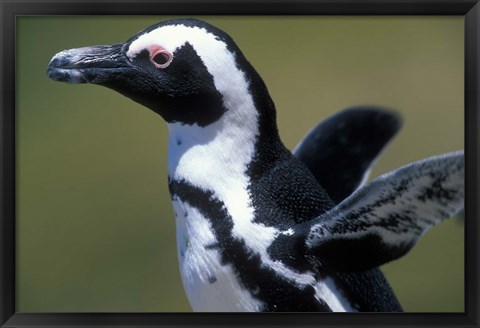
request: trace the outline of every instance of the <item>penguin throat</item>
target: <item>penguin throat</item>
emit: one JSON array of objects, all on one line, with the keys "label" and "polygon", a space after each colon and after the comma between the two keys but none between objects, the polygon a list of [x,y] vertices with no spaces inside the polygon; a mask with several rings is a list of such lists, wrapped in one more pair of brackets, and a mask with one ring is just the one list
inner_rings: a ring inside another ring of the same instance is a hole
[{"label": "penguin throat", "polygon": [[255,145],[258,135],[256,115],[249,115],[244,120],[228,110],[219,120],[207,126],[203,127],[196,125],[187,125],[179,123],[169,123],[168,163],[169,175],[170,179],[184,180],[202,189],[222,194],[237,188],[246,189],[248,182],[246,174],[248,164],[253,160]]}]

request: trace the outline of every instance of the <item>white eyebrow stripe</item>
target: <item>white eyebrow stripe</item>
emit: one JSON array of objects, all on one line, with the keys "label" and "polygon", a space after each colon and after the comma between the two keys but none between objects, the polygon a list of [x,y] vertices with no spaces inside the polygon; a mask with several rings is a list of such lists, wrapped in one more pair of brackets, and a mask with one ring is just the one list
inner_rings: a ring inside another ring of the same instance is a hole
[{"label": "white eyebrow stripe", "polygon": [[141,36],[131,43],[126,54],[132,60],[137,54],[153,45],[158,45],[173,53],[178,49],[188,42],[199,52],[212,52],[212,48],[215,49],[226,45],[224,43],[217,39],[215,35],[207,31],[206,29],[195,26],[190,27],[179,24],[180,25],[169,25],[160,27]]}]

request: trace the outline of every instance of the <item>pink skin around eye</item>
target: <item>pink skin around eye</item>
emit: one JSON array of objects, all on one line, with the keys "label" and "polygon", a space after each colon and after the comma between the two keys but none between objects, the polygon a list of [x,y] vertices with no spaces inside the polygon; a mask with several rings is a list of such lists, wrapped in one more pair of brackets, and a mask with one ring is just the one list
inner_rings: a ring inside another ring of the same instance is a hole
[{"label": "pink skin around eye", "polygon": [[[156,45],[154,46],[149,47],[150,59],[150,60],[155,66],[159,68],[163,68],[167,67],[170,63],[172,59],[172,56],[170,52],[169,52],[165,49],[159,46]],[[165,63],[158,63],[154,58],[160,54],[164,54],[166,57]]]}]

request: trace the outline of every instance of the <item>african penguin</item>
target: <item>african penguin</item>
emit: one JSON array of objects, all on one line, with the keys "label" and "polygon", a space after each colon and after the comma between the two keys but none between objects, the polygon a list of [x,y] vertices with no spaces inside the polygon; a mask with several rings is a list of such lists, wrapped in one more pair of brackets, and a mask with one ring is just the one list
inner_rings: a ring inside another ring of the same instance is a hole
[{"label": "african penguin", "polygon": [[66,50],[54,55],[48,67],[48,76],[54,80],[72,83],[91,83],[111,88],[158,113],[169,124],[168,181],[175,214],[179,265],[186,293],[194,311],[277,311],[342,312],[367,311],[395,312],[403,310],[378,266],[403,256],[431,226],[453,215],[464,207],[464,154],[459,151],[416,162],[382,176],[366,184],[368,173],[377,156],[400,128],[401,120],[395,112],[373,107],[359,107],[342,111],[316,126],[296,148],[293,154],[282,144],[277,128],[275,106],[262,79],[229,36],[224,32],[200,20],[182,19],[162,22],[146,29],[124,43]]}]

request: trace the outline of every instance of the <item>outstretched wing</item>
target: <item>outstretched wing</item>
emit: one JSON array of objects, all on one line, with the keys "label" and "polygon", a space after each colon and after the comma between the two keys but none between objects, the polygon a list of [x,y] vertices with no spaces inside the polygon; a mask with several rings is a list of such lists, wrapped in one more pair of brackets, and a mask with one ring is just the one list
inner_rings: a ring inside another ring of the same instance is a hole
[{"label": "outstretched wing", "polygon": [[311,221],[305,232],[307,252],[316,256],[324,264],[339,272],[351,272],[367,270],[403,256],[414,246],[419,238],[432,226],[452,216],[464,207],[464,152],[460,151],[426,159],[406,166],[375,179],[364,187],[358,190],[330,211]]},{"label": "outstretched wing", "polygon": [[306,135],[293,152],[309,169],[336,204],[343,200],[366,181],[371,167],[381,151],[401,127],[401,120],[398,114],[385,109],[369,106],[364,106],[347,109],[332,116],[319,124]]}]

